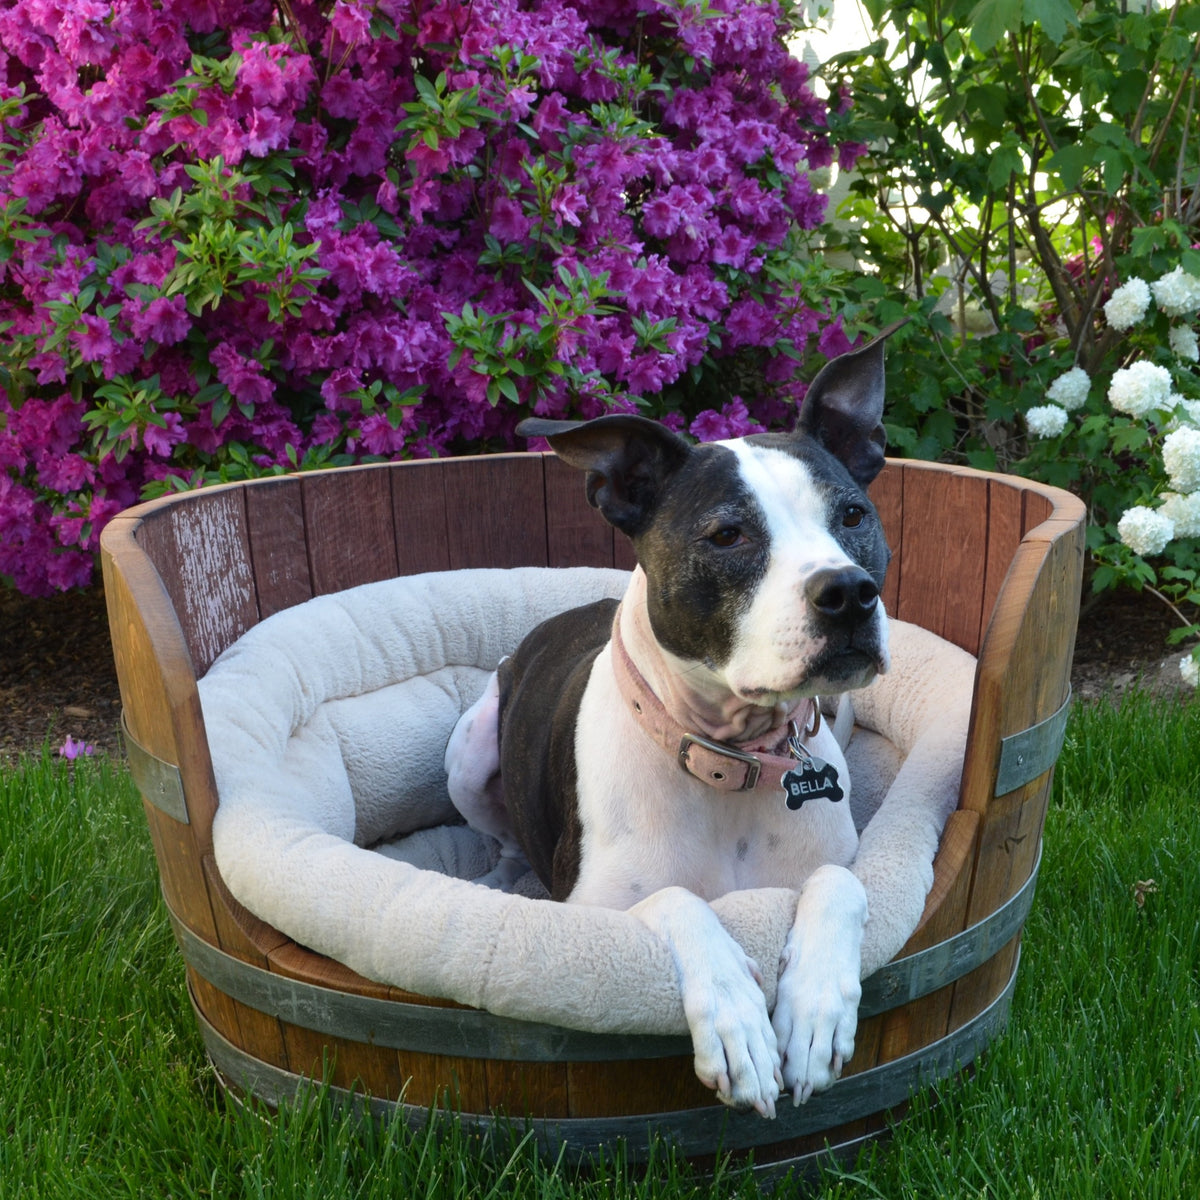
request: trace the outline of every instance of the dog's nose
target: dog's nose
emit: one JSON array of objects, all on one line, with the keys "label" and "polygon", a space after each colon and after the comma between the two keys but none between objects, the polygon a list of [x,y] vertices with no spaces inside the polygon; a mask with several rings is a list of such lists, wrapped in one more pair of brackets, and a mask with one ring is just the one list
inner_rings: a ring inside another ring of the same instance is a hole
[{"label": "dog's nose", "polygon": [[878,589],[871,577],[862,569],[855,565],[839,568],[827,568],[814,573],[805,584],[805,595],[810,605],[825,617],[838,621],[855,623],[871,615],[877,606],[879,594]]}]

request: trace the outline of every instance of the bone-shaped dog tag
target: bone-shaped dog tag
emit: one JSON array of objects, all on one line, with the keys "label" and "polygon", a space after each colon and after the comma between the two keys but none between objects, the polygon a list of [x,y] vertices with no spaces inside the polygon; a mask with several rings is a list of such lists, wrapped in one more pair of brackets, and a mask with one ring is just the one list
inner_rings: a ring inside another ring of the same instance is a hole
[{"label": "bone-shaped dog tag", "polygon": [[844,798],[844,790],[839,786],[837,769],[824,760],[817,757],[797,743],[790,743],[790,748],[798,759],[796,766],[785,772],[781,780],[787,807],[792,810],[798,810],[806,800],[826,800],[837,802]]}]

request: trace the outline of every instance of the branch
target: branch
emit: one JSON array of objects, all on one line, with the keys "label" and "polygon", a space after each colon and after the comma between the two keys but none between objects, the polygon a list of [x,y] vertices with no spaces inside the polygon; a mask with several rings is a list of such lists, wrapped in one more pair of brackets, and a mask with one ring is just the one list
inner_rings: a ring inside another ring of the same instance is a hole
[{"label": "branch", "polygon": [[1166,605],[1171,611],[1182,625],[1190,627],[1195,623],[1188,620],[1181,610],[1163,593],[1151,585],[1145,584],[1145,590]]},{"label": "branch", "polygon": [[[1167,114],[1163,118],[1149,148],[1149,164],[1154,164],[1160,152],[1168,131],[1174,127],[1175,114],[1184,94],[1188,89],[1188,84],[1193,74],[1197,60],[1200,56],[1200,41],[1198,41],[1184,70],[1179,84],[1171,100]],[[1183,126],[1183,139],[1186,143],[1188,127],[1186,120]]]}]

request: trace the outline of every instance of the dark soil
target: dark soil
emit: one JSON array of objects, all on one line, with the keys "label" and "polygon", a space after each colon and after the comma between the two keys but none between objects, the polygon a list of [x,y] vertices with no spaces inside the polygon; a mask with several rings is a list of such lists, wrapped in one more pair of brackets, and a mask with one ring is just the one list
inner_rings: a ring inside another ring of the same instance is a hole
[{"label": "dark soil", "polygon": [[[102,589],[34,600],[0,589],[0,763],[11,762],[21,752],[39,753],[46,743],[55,751],[69,737],[108,753],[118,753],[120,704]],[[1175,623],[1167,608],[1149,597],[1128,593],[1104,596],[1087,604],[1081,619],[1073,671],[1075,697],[1090,699],[1140,686],[1173,694],[1185,692],[1177,666],[1183,651],[1170,649],[1165,639]]]},{"label": "dark soil", "polygon": [[110,754],[119,750],[120,702],[102,588],[34,600],[0,587],[0,764],[23,752],[39,753],[44,743],[56,750],[69,736]]}]

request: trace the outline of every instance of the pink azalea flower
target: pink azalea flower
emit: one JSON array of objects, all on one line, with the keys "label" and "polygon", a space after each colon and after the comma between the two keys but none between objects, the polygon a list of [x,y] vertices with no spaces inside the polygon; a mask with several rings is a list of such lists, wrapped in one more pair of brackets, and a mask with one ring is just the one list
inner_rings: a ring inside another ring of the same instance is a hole
[{"label": "pink azalea flower", "polygon": [[136,337],[150,339],[162,345],[172,345],[183,340],[187,336],[192,324],[186,309],[186,300],[181,294],[171,297],[155,297],[144,310],[134,313],[130,318],[132,332]]},{"label": "pink azalea flower", "polygon": [[[336,0],[320,21],[312,4],[295,5],[304,42],[277,27],[279,7],[265,3],[12,0],[0,9],[0,97],[19,101],[5,135],[15,148],[0,184],[0,208],[19,200],[43,237],[18,242],[1,269],[0,321],[31,383],[19,407],[0,394],[0,572],[26,591],[44,591],[86,579],[96,536],[107,518],[183,467],[173,461],[186,440],[188,473],[222,467],[230,441],[244,443],[254,469],[288,462],[287,447],[334,446],[352,456],[444,453],[480,439],[508,446],[519,411],[486,395],[504,339],[528,338],[547,314],[528,287],[579,289],[571,312],[556,318],[546,357],[558,373],[520,378],[521,395],[547,414],[584,417],[638,409],[632,394],[651,397],[671,427],[724,434],[785,417],[796,386],[790,358],[763,354],[754,368],[764,393],[697,417],[670,385],[740,348],[813,343],[830,319],[794,305],[779,247],[823,219],[825,200],[810,187],[807,171],[836,155],[845,167],[862,148],[835,145],[803,64],[788,55],[778,6],[713,3],[711,11],[615,1],[434,0],[416,7]],[[316,244],[316,257],[281,267],[280,287],[310,266],[325,273],[295,287],[275,314],[276,283],[221,280],[216,304],[191,270],[190,223],[149,220],[151,198],[190,204],[204,185],[188,169],[218,157],[257,182],[205,200],[237,234],[290,224],[296,248]],[[96,456],[96,435],[83,421],[98,383],[120,376],[156,382],[172,411],[128,430],[123,455]],[[419,99],[414,63],[456,104],[486,104],[426,138],[405,125]],[[621,101],[625,87],[613,74],[642,64],[655,76],[649,129],[621,128],[597,102]],[[377,382],[421,394],[396,427],[354,393]],[[47,349],[49,302],[84,297],[76,328]],[[554,173],[547,223],[527,217],[547,168]],[[511,47],[537,64],[519,74],[501,64],[497,46]],[[654,39],[654,55],[638,54],[633,21]],[[475,313],[458,345],[446,318]],[[833,349],[845,335],[833,325],[818,344]],[[42,98],[20,103],[18,81]],[[227,46],[240,57],[222,76]]]},{"label": "pink azalea flower", "polygon": [[72,332],[71,340],[85,362],[93,362],[105,359],[114,350],[114,343],[108,322],[97,316],[86,314],[79,319],[83,328]]}]

